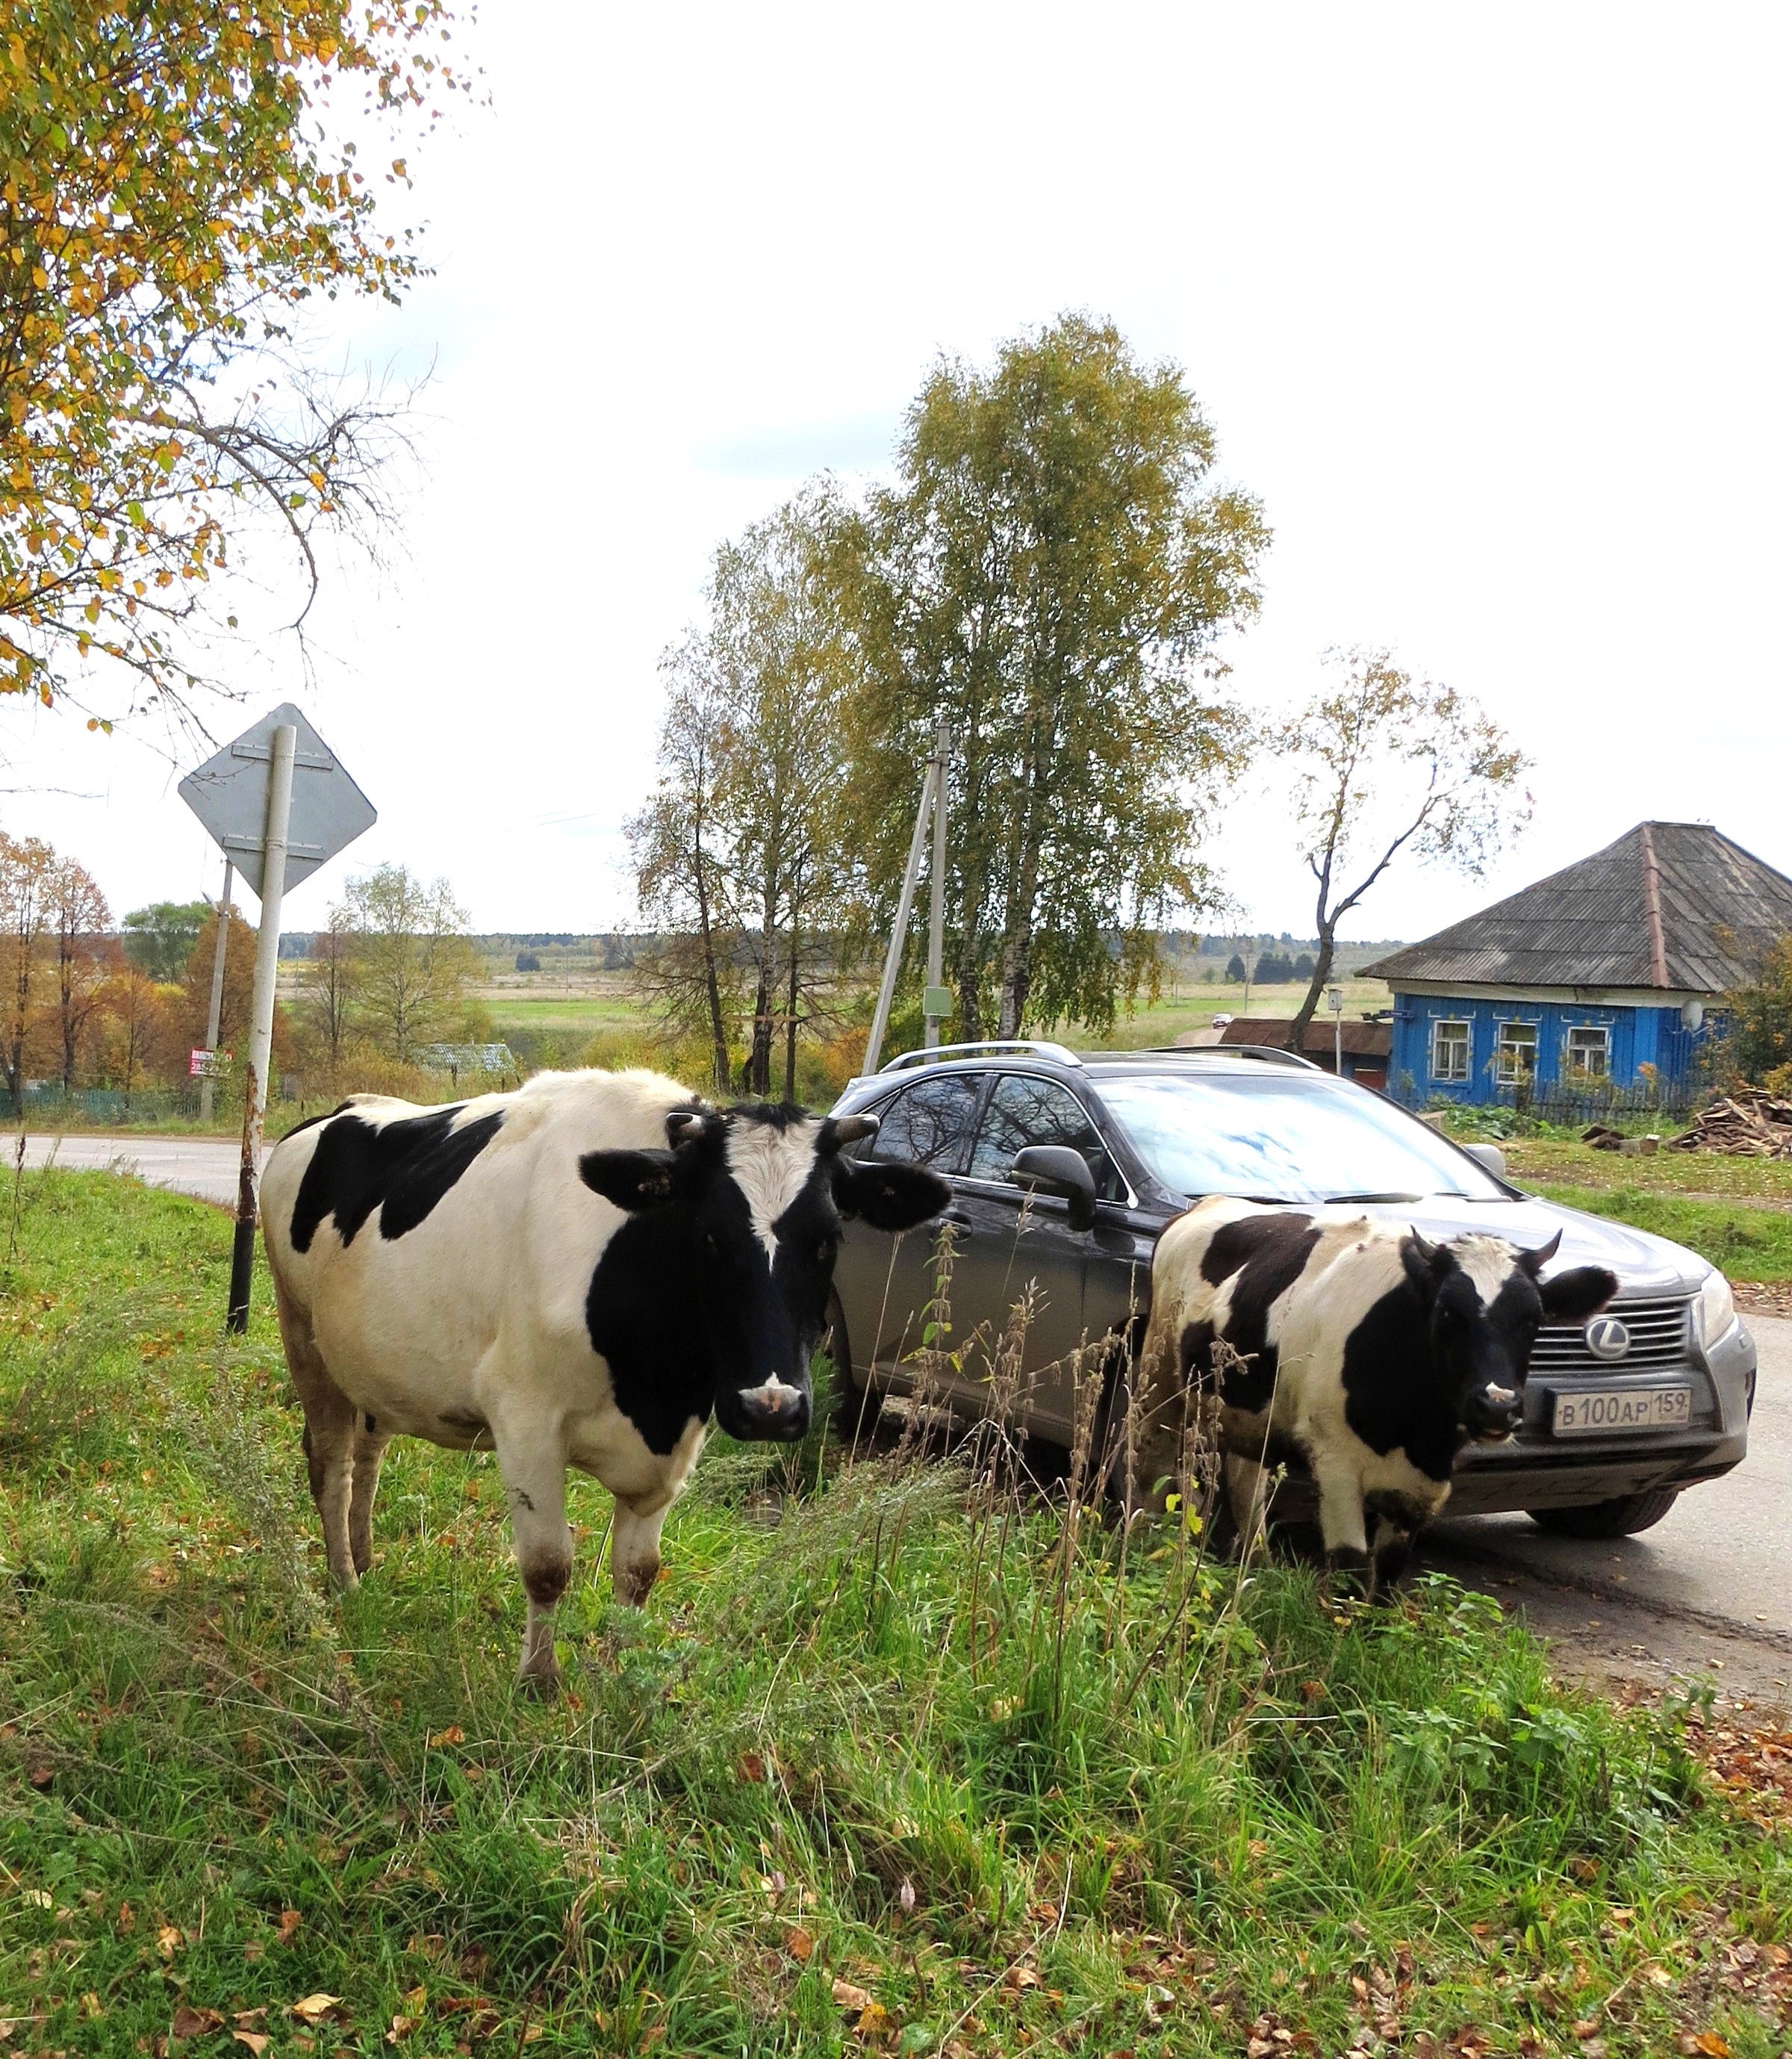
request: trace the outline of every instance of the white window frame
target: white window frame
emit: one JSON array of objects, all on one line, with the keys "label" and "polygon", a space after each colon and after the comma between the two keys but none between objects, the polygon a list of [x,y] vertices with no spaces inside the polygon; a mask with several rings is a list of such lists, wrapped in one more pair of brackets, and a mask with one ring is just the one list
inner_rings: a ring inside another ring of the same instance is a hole
[{"label": "white window frame", "polygon": [[[1608,1080],[1611,1076],[1611,1032],[1610,1026],[1584,1023],[1568,1026],[1564,1035],[1563,1053],[1565,1073],[1572,1078],[1595,1081]],[[1576,1038],[1597,1038],[1600,1063],[1596,1071],[1587,1066],[1576,1054]]]},{"label": "white window frame", "polygon": [[[1446,1084],[1466,1084],[1471,1075],[1472,1024],[1468,1019],[1456,1018],[1432,1018],[1429,1061],[1432,1081]],[[1452,1035],[1448,1041],[1461,1045],[1459,1069],[1446,1069],[1440,1059],[1447,1031],[1458,1033]]]},{"label": "white window frame", "polygon": [[[1498,1022],[1495,1049],[1495,1083],[1503,1086],[1515,1086],[1525,1081],[1535,1080],[1540,1045],[1540,1025],[1533,1020],[1506,1019]],[[1528,1069],[1523,1069],[1511,1061],[1518,1050],[1528,1048],[1531,1061]],[[1510,1041],[1511,1033],[1520,1030],[1530,1032],[1528,1046]]]}]

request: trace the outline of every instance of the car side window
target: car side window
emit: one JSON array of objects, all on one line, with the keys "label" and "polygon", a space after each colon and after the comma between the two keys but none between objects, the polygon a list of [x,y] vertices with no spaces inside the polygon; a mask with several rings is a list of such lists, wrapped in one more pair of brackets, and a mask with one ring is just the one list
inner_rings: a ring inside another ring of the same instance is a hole
[{"label": "car side window", "polygon": [[866,1155],[874,1159],[917,1163],[946,1174],[961,1171],[975,1117],[984,1076],[953,1073],[922,1079],[897,1094],[879,1110],[880,1127]]},{"label": "car side window", "polygon": [[1100,1199],[1124,1200],[1126,1190],[1113,1161],[1076,1095],[1054,1081],[1028,1075],[1007,1074],[998,1080],[981,1124],[969,1169],[970,1177],[995,1182],[1005,1181],[1018,1151],[1029,1145],[1064,1145],[1078,1151],[1088,1162]]}]

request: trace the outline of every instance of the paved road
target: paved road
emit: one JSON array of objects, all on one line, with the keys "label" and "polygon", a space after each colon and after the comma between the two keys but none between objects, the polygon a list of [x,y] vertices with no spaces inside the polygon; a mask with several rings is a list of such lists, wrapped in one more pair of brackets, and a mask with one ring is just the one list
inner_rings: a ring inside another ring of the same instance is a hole
[{"label": "paved road", "polygon": [[[1493,1593],[1557,1639],[1564,1658],[1593,1670],[1651,1678],[1711,1667],[1732,1687],[1782,1705],[1792,1703],[1792,1320],[1762,1316],[1750,1317],[1762,1361],[1747,1461],[1728,1477],[1689,1491],[1662,1524],[1639,1537],[1601,1543],[1547,1537],[1521,1515],[1468,1519],[1438,1525],[1426,1538],[1424,1559]],[[70,1135],[54,1144],[56,1162],[65,1166],[133,1170],[148,1181],[234,1205],[237,1146],[229,1139]],[[53,1140],[30,1139],[27,1163],[42,1163]]]},{"label": "paved road", "polygon": [[1754,1315],[1746,1319],[1760,1348],[1761,1366],[1747,1460],[1728,1476],[1688,1491],[1663,1523],[1639,1536],[1600,1543],[1545,1536],[1522,1516],[1484,1517],[1440,1524],[1426,1539],[1427,1559],[1516,1605],[1589,1669],[1655,1677],[1710,1669],[1730,1687],[1782,1707],[1792,1706],[1792,1320]]},{"label": "paved road", "polygon": [[51,1157],[60,1168],[132,1171],[148,1182],[234,1207],[237,1197],[239,1146],[234,1140],[213,1137],[158,1137],[112,1134],[69,1133],[58,1138],[36,1134],[27,1138],[27,1165],[42,1165]]}]

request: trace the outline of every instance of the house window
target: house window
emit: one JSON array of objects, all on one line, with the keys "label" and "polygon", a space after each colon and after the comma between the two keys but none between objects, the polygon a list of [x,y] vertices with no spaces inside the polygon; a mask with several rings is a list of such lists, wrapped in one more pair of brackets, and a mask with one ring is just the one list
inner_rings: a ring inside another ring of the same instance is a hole
[{"label": "house window", "polygon": [[1579,1026],[1570,1028],[1567,1033],[1566,1061],[1568,1073],[1583,1079],[1603,1079],[1609,1076],[1611,1031],[1607,1026]]},{"label": "house window", "polygon": [[1501,1085],[1515,1085],[1531,1081],[1535,1075],[1539,1029],[1535,1023],[1507,1022],[1500,1023],[1496,1056],[1496,1081]]},{"label": "house window", "polygon": [[1470,1057],[1470,1025],[1463,1020],[1435,1020],[1432,1025],[1431,1075],[1435,1082],[1466,1082],[1469,1077]]}]

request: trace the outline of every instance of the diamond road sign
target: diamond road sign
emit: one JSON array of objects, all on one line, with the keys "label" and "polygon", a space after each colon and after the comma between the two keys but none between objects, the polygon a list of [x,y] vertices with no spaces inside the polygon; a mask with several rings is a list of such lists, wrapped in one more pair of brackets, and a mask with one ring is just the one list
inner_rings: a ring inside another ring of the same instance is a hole
[{"label": "diamond road sign", "polygon": [[181,781],[177,791],[259,898],[263,897],[264,849],[273,731],[289,723],[297,730],[285,884],[289,891],[371,826],[377,818],[374,808],[297,707],[285,703]]}]

